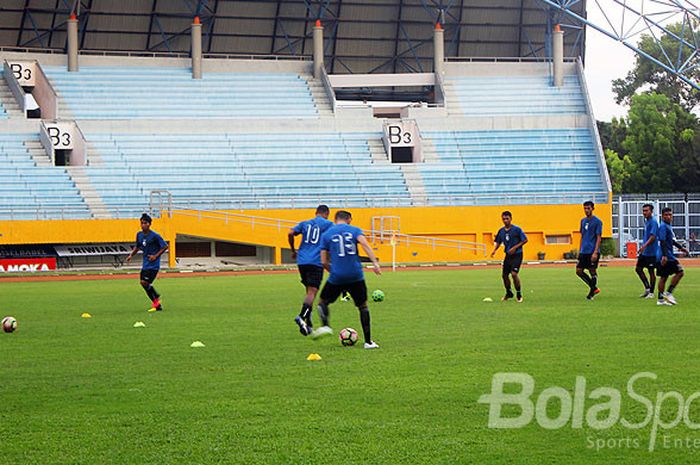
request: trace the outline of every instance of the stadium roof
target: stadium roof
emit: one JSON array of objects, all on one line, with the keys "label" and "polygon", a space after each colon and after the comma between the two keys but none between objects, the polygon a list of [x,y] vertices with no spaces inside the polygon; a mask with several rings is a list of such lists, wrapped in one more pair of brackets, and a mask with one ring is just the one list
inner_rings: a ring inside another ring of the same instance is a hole
[{"label": "stadium roof", "polygon": [[[200,16],[203,26],[205,54],[231,54],[309,56],[312,50],[311,37],[313,23],[320,18],[325,26],[326,66],[330,73],[387,72],[419,72],[432,70],[432,30],[438,20],[444,25],[446,57],[544,57],[548,55],[547,33],[558,19],[556,12],[538,0],[226,0],[82,0],[78,5],[78,0],[2,0],[0,8],[0,47],[65,49],[66,22],[72,10],[77,11],[80,22],[80,48],[87,51],[123,51],[183,54],[189,53],[189,28],[194,16]],[[565,28],[565,56],[584,56],[585,27]],[[573,8],[585,16],[586,1],[580,1]]]}]

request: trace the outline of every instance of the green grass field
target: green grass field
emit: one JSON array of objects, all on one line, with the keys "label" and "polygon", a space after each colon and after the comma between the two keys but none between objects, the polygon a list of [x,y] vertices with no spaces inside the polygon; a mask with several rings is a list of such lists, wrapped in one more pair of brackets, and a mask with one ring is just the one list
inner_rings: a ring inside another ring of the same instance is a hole
[{"label": "green grass field", "polygon": [[[502,302],[499,269],[387,272],[382,277],[368,276],[368,288],[385,290],[387,301],[371,305],[374,337],[382,349],[342,348],[335,336],[319,341],[302,338],[292,320],[301,305],[302,289],[295,274],[157,280],[167,311],[148,315],[146,298],[136,279],[124,280],[12,283],[0,283],[0,315],[14,315],[21,325],[15,334],[0,334],[0,463],[75,464],[117,463],[152,464],[477,464],[695,464],[700,450],[692,447],[664,447],[658,438],[655,452],[647,452],[651,426],[629,431],[618,424],[607,430],[565,427],[548,431],[534,421],[522,429],[488,429],[489,407],[476,401],[491,390],[491,377],[498,372],[526,372],[536,380],[534,400],[545,387],[561,386],[573,393],[576,376],[587,377],[587,393],[606,385],[623,391],[622,414],[642,422],[646,410],[623,394],[630,376],[646,370],[657,374],[657,381],[640,381],[637,391],[655,400],[656,391],[679,391],[685,398],[700,390],[698,332],[700,325],[700,269],[690,268],[676,293],[678,307],[657,307],[654,300],[638,300],[641,286],[630,268],[601,268],[602,293],[593,303],[584,300],[585,288],[570,268],[524,268],[525,303]],[[361,329],[353,304],[337,302],[331,309],[335,331],[347,326]],[[700,431],[681,426],[660,433],[679,438],[700,439]],[[594,450],[591,440],[626,440],[632,445]],[[690,416],[700,423],[700,399],[690,408]],[[305,361],[310,352],[320,353],[322,362]],[[189,348],[193,340],[204,341],[206,349]],[[549,415],[556,418],[558,403],[552,402]],[[132,329],[135,321],[145,321],[147,328]],[[669,400],[666,417],[673,416],[674,405]],[[81,312],[91,312],[93,319],[80,319]],[[494,303],[481,302],[489,295]]]}]

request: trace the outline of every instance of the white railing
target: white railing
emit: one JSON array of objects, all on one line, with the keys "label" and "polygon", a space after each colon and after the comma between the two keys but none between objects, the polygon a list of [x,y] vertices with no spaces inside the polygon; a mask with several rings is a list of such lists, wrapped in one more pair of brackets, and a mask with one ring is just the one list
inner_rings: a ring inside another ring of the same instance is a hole
[{"label": "white railing", "polygon": [[[79,54],[85,56],[108,56],[137,57],[190,58],[190,52],[169,52],[147,51],[129,51],[107,50],[80,50]],[[301,55],[297,56],[293,55],[255,54],[237,54],[215,53],[204,53],[203,58],[221,59],[258,60],[289,61],[309,61],[313,58],[309,55]],[[27,53],[54,54],[65,55],[65,50],[62,48],[42,48],[20,47],[6,47],[0,47],[0,52]]]},{"label": "white railing", "polygon": [[[458,62],[481,63],[510,63],[533,62],[542,62],[551,61],[550,59],[539,57],[445,57],[445,62]],[[578,59],[575,57],[565,57],[563,62],[574,62]]]},{"label": "white railing", "polygon": [[597,159],[600,171],[603,173],[604,181],[608,191],[612,193],[612,188],[606,163],[604,151],[601,142],[596,120],[594,116],[592,103],[590,97],[587,86],[582,61],[579,57],[576,61],[576,68],[580,86],[584,97],[589,128],[593,134],[594,144],[596,152],[598,156]]},{"label": "white railing", "polygon": [[331,102],[332,106],[333,112],[336,113],[337,103],[336,95],[327,73],[324,66],[321,69],[321,80],[327,96]]}]

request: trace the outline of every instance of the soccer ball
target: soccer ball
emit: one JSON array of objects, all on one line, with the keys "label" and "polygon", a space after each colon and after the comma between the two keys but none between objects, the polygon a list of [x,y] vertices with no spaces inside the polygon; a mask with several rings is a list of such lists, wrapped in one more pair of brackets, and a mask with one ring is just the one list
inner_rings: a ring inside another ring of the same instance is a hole
[{"label": "soccer ball", "polygon": [[372,300],[375,302],[379,302],[384,301],[385,297],[385,295],[383,291],[379,290],[375,290],[372,294]]},{"label": "soccer ball", "polygon": [[358,340],[358,333],[354,329],[350,328],[345,328],[340,331],[339,336],[340,341],[343,346],[351,346],[355,344]]},{"label": "soccer ball", "polygon": [[2,330],[7,333],[11,333],[15,331],[17,327],[17,323],[16,319],[10,316],[3,318],[2,323]]}]

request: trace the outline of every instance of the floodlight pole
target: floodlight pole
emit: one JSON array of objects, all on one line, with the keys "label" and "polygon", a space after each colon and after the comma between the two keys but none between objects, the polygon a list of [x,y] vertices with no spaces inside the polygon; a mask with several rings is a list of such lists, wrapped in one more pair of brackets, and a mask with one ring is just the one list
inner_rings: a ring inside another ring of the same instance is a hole
[{"label": "floodlight pole", "polygon": [[321,79],[322,71],[324,64],[324,57],[323,34],[324,29],[320,20],[317,20],[313,29],[313,61],[314,79]]},{"label": "floodlight pole", "polygon": [[442,75],[444,72],[444,31],[442,27],[439,21],[435,24],[433,40],[434,46],[434,73]]},{"label": "floodlight pole", "polygon": [[76,16],[73,12],[67,22],[67,70],[70,72],[79,72],[78,51],[78,21]]},{"label": "floodlight pole", "polygon": [[191,26],[191,49],[192,71],[192,79],[202,79],[202,27],[199,16],[195,16],[193,23]]},{"label": "floodlight pole", "polygon": [[564,34],[559,24],[556,24],[552,35],[553,67],[553,84],[557,87],[562,87],[564,83]]}]

